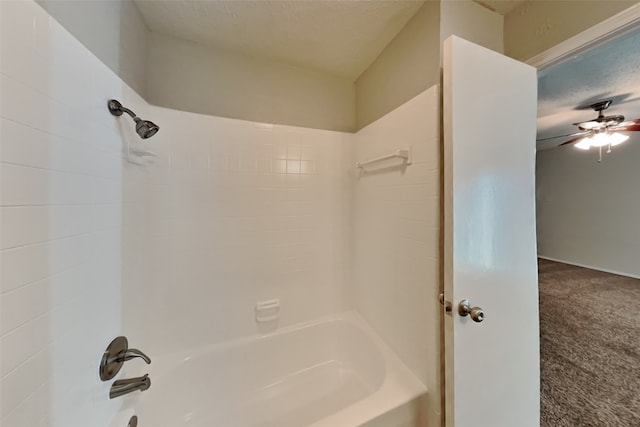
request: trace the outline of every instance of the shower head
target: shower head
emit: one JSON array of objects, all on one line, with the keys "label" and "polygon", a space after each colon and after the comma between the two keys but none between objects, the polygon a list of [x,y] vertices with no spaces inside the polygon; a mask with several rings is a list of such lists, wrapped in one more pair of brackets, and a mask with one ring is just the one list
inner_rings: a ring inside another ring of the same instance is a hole
[{"label": "shower head", "polygon": [[141,138],[145,139],[149,138],[157,133],[160,127],[154,123],[150,121],[144,120],[139,119],[141,118],[134,118],[136,125],[136,131]]},{"label": "shower head", "polygon": [[113,99],[108,101],[108,108],[112,115],[117,116],[121,116],[124,112],[131,116],[136,124],[136,131],[141,138],[145,139],[149,138],[157,133],[160,127],[151,121],[143,120],[137,116],[130,110],[124,107],[119,101]]}]

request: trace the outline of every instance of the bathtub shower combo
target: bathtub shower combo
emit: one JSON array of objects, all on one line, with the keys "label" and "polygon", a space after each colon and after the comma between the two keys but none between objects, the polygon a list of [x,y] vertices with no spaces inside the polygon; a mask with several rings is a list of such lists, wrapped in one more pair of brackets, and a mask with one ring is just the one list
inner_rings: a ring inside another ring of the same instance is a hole
[{"label": "bathtub shower combo", "polygon": [[160,107],[146,101],[33,0],[2,1],[2,102],[2,261],[2,359],[0,381],[2,388],[2,426],[194,427],[436,427],[440,421],[439,277],[440,193],[439,85],[433,86],[358,131],[348,132],[239,120]]},{"label": "bathtub shower combo", "polygon": [[[279,328],[269,327],[279,319],[280,299],[257,302],[255,309],[256,325],[268,327],[256,334],[190,349],[168,351],[154,358],[153,373],[154,393],[134,393],[150,389],[151,383],[150,374],[115,381],[111,384],[109,399],[120,398],[125,400],[124,409],[114,425],[137,426],[141,419],[148,426],[238,427],[351,427],[367,425],[384,427],[389,423],[400,425],[422,425],[419,420],[423,417],[410,409],[397,411],[425,397],[426,387],[355,310],[347,311]],[[105,350],[100,365],[100,377],[104,382],[113,379],[128,360],[139,358],[150,364],[150,358],[138,349],[129,349],[127,339],[121,336],[114,339]],[[407,147],[388,154],[355,163],[360,174],[368,174],[370,166],[391,161],[391,168],[411,165],[411,148]],[[116,117],[125,113],[133,118],[138,136],[146,139],[156,134],[160,128],[152,122],[141,119],[118,101],[113,99],[108,102],[108,110]]]}]

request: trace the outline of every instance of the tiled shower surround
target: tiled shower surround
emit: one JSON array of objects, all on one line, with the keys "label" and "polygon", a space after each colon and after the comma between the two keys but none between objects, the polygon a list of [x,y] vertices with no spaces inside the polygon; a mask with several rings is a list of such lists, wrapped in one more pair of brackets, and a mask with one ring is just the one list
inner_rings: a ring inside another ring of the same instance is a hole
[{"label": "tiled shower surround", "polygon": [[[108,399],[109,383],[100,382],[97,372],[101,352],[115,335],[128,335],[131,344],[153,357],[180,348],[222,342],[354,308],[361,313],[436,396],[437,364],[431,360],[437,349],[437,317],[431,312],[438,281],[439,190],[438,91],[434,87],[356,134],[248,122],[174,111],[147,104],[35,3],[28,1],[1,1],[1,195],[1,301],[0,423],[4,427],[49,426],[107,426],[124,401]],[[407,145],[413,148],[412,166],[361,175],[354,163]],[[140,140],[129,117],[111,117],[105,106],[114,97],[141,116],[160,125],[160,133],[148,140]],[[282,308],[277,323],[256,325],[254,303],[279,297]],[[128,365],[127,374],[143,375],[146,364]]]},{"label": "tiled shower surround", "polygon": [[[125,165],[125,195],[123,237],[126,281],[137,285],[123,289],[125,324],[136,324],[135,340],[153,353],[166,351],[167,336],[179,347],[201,346],[203,342],[218,342],[258,332],[254,312],[255,302],[279,298],[281,306],[279,324],[261,325],[267,328],[288,325],[344,309],[349,306],[343,291],[349,276],[349,212],[351,134],[238,121],[152,107],[148,116],[161,125],[161,131],[145,145],[159,156],[142,165]],[[159,328],[158,318],[169,320]]]}]

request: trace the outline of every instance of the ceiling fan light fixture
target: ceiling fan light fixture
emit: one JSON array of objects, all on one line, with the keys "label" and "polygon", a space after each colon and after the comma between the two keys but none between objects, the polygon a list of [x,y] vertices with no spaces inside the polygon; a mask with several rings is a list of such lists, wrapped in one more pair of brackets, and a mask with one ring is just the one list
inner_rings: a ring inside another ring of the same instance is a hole
[{"label": "ceiling fan light fixture", "polygon": [[602,162],[602,155],[603,147],[605,147],[605,153],[608,154],[612,152],[612,147],[616,146],[628,140],[630,136],[617,132],[619,131],[623,132],[640,131],[640,118],[628,121],[625,121],[625,116],[621,115],[611,115],[605,116],[604,112],[611,105],[612,99],[593,103],[590,107],[599,114],[596,118],[588,121],[572,123],[578,127],[579,131],[569,134],[537,139],[537,142],[561,138],[571,137],[572,138],[556,146],[564,146],[571,144],[578,149],[585,150],[589,150],[591,147],[598,148],[599,156],[598,162]]},{"label": "ceiling fan light fixture", "polygon": [[609,135],[606,133],[598,133],[587,139],[591,140],[589,141],[590,145],[596,147],[600,147],[605,146],[610,144],[609,139]]},{"label": "ceiling fan light fixture", "polygon": [[587,150],[591,147],[616,146],[629,139],[629,136],[622,134],[618,132],[611,133],[605,132],[601,132],[603,133],[598,133],[589,137],[584,138],[574,145],[577,149]]},{"label": "ceiling fan light fixture", "polygon": [[615,146],[620,144],[628,140],[630,136],[622,134],[618,132],[615,132],[609,135],[609,143],[611,146]]},{"label": "ceiling fan light fixture", "polygon": [[587,150],[591,147],[590,140],[592,138],[588,137],[587,137],[578,142],[579,143],[574,144],[574,147],[579,148],[577,149]]}]

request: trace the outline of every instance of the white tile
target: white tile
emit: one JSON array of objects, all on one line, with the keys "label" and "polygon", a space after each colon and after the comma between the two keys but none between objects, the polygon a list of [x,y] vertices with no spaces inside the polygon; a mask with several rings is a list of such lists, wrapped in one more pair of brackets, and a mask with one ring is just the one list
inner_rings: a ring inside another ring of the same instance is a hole
[{"label": "white tile", "polygon": [[[67,237],[75,236],[93,231],[116,226],[112,221],[118,217],[119,212],[106,206],[75,205],[63,206],[21,206],[0,208],[0,218],[3,231],[0,241],[2,249],[11,248]],[[101,211],[106,211],[107,218],[99,216]]]},{"label": "white tile", "polygon": [[70,173],[8,164],[2,164],[2,206],[20,206],[31,205],[60,204],[119,203],[121,195],[120,179],[96,177],[83,174]]},{"label": "white tile", "polygon": [[88,234],[69,238],[58,239],[48,242],[2,250],[0,254],[3,266],[2,273],[2,292],[6,292],[24,285],[44,278],[82,263],[92,256],[91,248],[95,243],[94,236]]},{"label": "white tile", "polygon": [[1,421],[3,427],[22,427],[26,426],[45,427],[50,425],[49,415],[51,411],[52,397],[49,388],[49,384],[45,383],[38,387],[28,398],[24,400],[12,411],[3,411]]},{"label": "white tile", "polygon": [[[2,425],[21,427],[63,425],[81,420],[92,425],[104,427],[118,408],[104,398],[108,387],[95,381],[96,363],[95,357],[120,330],[121,279],[122,149],[128,137],[136,137],[130,123],[116,120],[105,111],[106,99],[123,96],[121,81],[32,0],[0,2],[2,10],[2,97],[1,206],[1,326],[3,354],[0,369]],[[128,92],[127,97],[135,109],[145,102]],[[114,320],[105,324],[105,317]]]},{"label": "white tile", "polygon": [[51,291],[50,284],[48,279],[44,279],[0,295],[1,299],[0,305],[2,309],[0,315],[1,322],[0,329],[0,334],[4,334],[29,321],[47,312],[51,307]]},{"label": "white tile", "polygon": [[38,54],[32,49],[11,37],[2,37],[1,41],[1,64],[2,68],[1,72],[15,80],[45,93],[49,83],[48,66],[46,59]]},{"label": "white tile", "polygon": [[0,77],[0,84],[3,90],[2,98],[0,101],[2,116],[9,119],[32,126],[36,127],[47,122],[47,117],[45,105],[48,103],[48,99],[42,94],[21,83],[3,74]]},{"label": "white tile", "polygon": [[9,413],[13,410],[26,398],[43,384],[47,382],[50,374],[50,357],[49,352],[45,349],[28,360],[10,373],[0,379],[0,403],[3,409],[3,414]]},{"label": "white tile", "polygon": [[33,319],[3,336],[0,339],[0,346],[2,349],[2,358],[0,361],[0,377],[4,377],[9,372],[28,359],[32,357],[47,346],[53,338],[50,333],[50,317],[46,314]]},{"label": "white tile", "polygon": [[[185,285],[179,289],[167,288],[176,302],[197,308],[201,301],[209,301],[206,310],[178,319],[163,305],[154,307],[173,320],[171,330],[192,326],[196,320],[210,323],[221,310],[231,310],[234,306],[218,304],[219,298],[212,297],[221,293],[230,299],[242,293],[252,301],[269,286],[269,293],[287,294],[289,288],[278,289],[279,276],[288,275],[287,281],[299,280],[303,274],[317,275],[328,266],[342,262],[342,255],[331,242],[335,237],[333,231],[342,217],[326,220],[327,208],[317,208],[333,202],[331,194],[342,194],[340,179],[324,182],[301,179],[301,175],[316,174],[316,157],[323,158],[325,152],[332,152],[340,147],[333,142],[342,142],[343,134],[288,127],[273,127],[274,131],[257,124],[200,117],[196,120],[187,113],[182,113],[173,118],[176,135],[191,135],[194,139],[206,136],[211,123],[222,123],[223,130],[216,131],[217,138],[210,145],[212,174],[204,181],[186,168],[186,158],[194,165],[194,150],[201,150],[200,157],[209,151],[188,140],[172,146],[176,169],[168,176],[149,176],[162,192],[151,191],[151,211],[158,213],[158,220],[150,220],[155,235],[161,236],[168,249],[153,252],[149,261],[154,267],[154,283],[179,281],[197,284],[212,276],[224,279],[214,281],[215,286],[195,287]],[[298,321],[335,310],[342,303],[335,296],[335,287],[326,288],[320,285],[317,312],[289,317],[288,321]],[[213,328],[207,331],[206,338],[218,340],[231,334],[240,335],[253,332],[252,319],[245,322],[234,322],[231,329]],[[287,256],[278,259],[272,245],[278,242],[289,242]],[[200,260],[195,256],[202,247],[214,252]],[[286,234],[288,220],[296,228],[303,228],[300,232]],[[179,338],[195,343],[200,333]],[[313,296],[299,293],[302,303]],[[304,233],[308,228],[319,229],[314,234]],[[340,172],[340,165],[332,165],[331,169]],[[186,172],[178,174],[179,163]],[[192,221],[178,220],[187,215]],[[335,160],[342,162],[342,156],[336,155]],[[306,159],[302,164],[303,146]],[[137,212],[126,218],[139,217]],[[198,214],[204,206],[206,214]],[[156,335],[150,329],[147,335]],[[127,270],[136,271],[134,265]]]},{"label": "white tile", "polygon": [[431,369],[425,367],[424,360],[432,360],[429,349],[438,338],[437,319],[430,318],[424,308],[428,300],[438,293],[439,271],[440,190],[437,86],[424,92],[360,131],[355,138],[355,157],[360,160],[378,156],[408,146],[412,148],[412,164],[403,171],[399,169],[362,175],[356,178],[352,193],[355,198],[353,268],[354,286],[351,298],[361,313],[394,349],[406,364],[427,384],[437,376],[436,362]]},{"label": "white tile", "polygon": [[91,64],[86,50],[68,32],[51,29],[46,53],[48,57],[50,82],[45,93],[50,97],[68,108],[77,105],[84,105],[90,101],[89,97],[96,95],[97,88],[92,87],[89,83],[96,64]]}]

